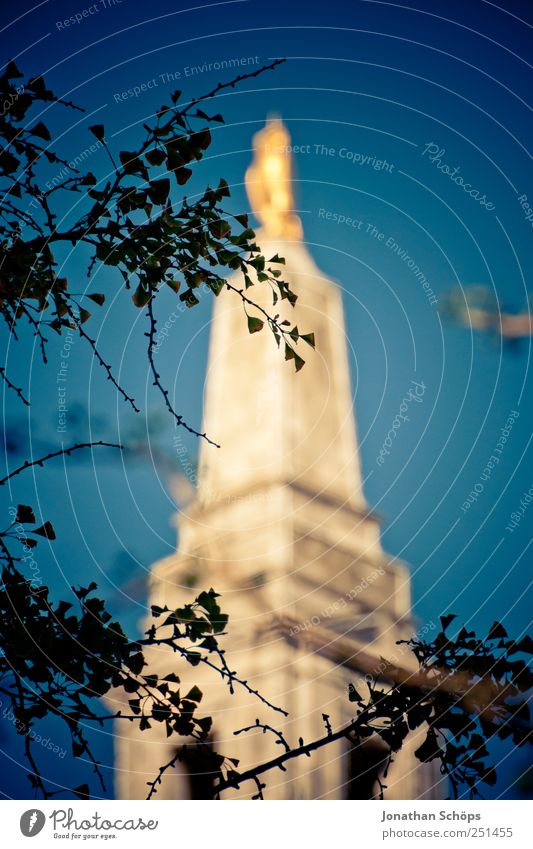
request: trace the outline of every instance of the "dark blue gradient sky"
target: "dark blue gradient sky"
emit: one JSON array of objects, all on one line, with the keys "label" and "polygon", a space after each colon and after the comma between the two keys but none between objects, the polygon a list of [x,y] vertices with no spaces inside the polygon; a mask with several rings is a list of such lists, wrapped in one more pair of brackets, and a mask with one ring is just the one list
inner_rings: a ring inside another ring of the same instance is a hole
[{"label": "dark blue gradient sky", "polygon": [[[532,231],[518,200],[525,193],[533,204],[531,169],[531,11],[530,4],[417,0],[416,9],[384,2],[281,3],[246,0],[191,7],[162,0],[151,5],[130,0],[92,4],[80,0],[3,8],[3,48],[27,74],[43,73],[56,94],[85,106],[86,114],[55,109],[47,118],[68,158],[78,156],[93,143],[87,125],[103,122],[114,151],[127,146],[176,87],[188,98],[205,92],[233,72],[209,70],[209,63],[249,58],[248,70],[281,55],[290,58],[284,66],[219,97],[215,108],[227,121],[213,132],[213,145],[196,172],[191,193],[224,175],[232,189],[231,210],[247,209],[242,177],[250,158],[251,138],[270,112],[281,113],[300,152],[295,154],[297,203],[310,249],[319,266],[342,285],[366,494],[369,504],[382,515],[384,548],[411,563],[415,613],[421,625],[450,610],[481,631],[498,618],[518,637],[531,623],[531,511],[511,533],[506,527],[531,484],[531,345],[528,339],[507,348],[497,336],[480,336],[455,325],[444,316],[446,293],[458,286],[485,285],[502,309],[526,309],[532,262]],[[35,504],[56,527],[58,541],[38,548],[39,569],[56,594],[68,595],[70,585],[94,575],[109,604],[134,627],[143,612],[142,577],[152,561],[174,550],[173,502],[167,491],[169,464],[127,464],[100,453],[64,467],[61,462],[14,482],[1,510],[20,501]],[[108,269],[97,272],[94,288],[111,293],[104,309],[95,312],[93,330],[125,386],[144,407],[137,423],[79,339],[73,344],[68,377],[68,441],[80,437],[114,437],[146,430],[146,410],[157,425],[162,403],[151,387],[143,354],[145,343],[143,318]],[[23,453],[58,444],[56,375],[62,344],[52,339],[48,367],[11,344],[6,354],[18,382],[30,387],[32,410],[29,414],[6,395],[8,432]],[[211,305],[205,297],[198,308],[180,316],[158,356],[163,378],[172,389],[177,407],[192,424],[200,425]],[[11,742],[8,721],[0,722],[0,745],[5,751],[4,794],[23,797],[29,792],[19,748]],[[412,379],[425,384],[424,401],[412,410],[382,467],[375,461]],[[481,477],[512,411],[518,412],[498,464],[483,483],[483,491],[465,513],[461,507]],[[423,151],[431,143],[443,150],[442,159],[494,206],[488,209],[461,189]],[[520,795],[514,781],[525,766],[525,756],[502,753],[502,778],[494,794]],[[438,302],[432,304],[410,268],[390,246],[389,238],[410,255],[428,280]],[[174,430],[163,417],[153,444],[172,461]],[[81,253],[63,257],[68,275],[87,285]],[[67,762],[52,756],[46,766],[53,780],[63,781]],[[100,174],[109,167],[102,150],[89,155],[86,166]],[[111,757],[110,736],[98,731],[95,745],[108,765]],[[171,293],[161,299],[162,314],[177,307]],[[366,156],[393,166],[379,170],[360,161]],[[85,9],[88,15],[67,28],[62,22]],[[359,220],[360,228],[338,222],[338,215]],[[183,435],[193,462],[198,446]]]}]

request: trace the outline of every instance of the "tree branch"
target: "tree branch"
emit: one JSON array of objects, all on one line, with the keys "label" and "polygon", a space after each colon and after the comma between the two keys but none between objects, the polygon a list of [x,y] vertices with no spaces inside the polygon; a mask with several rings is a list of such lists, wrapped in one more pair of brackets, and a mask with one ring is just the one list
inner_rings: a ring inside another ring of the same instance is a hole
[{"label": "tree branch", "polygon": [[177,426],[182,427],[195,436],[203,438],[207,443],[220,449],[220,445],[209,438],[205,432],[201,433],[188,425],[181,415],[176,412],[170,401],[168,391],[162,384],[155,363],[153,352],[155,341],[156,321],[153,309],[153,301],[155,297],[155,290],[149,297],[147,305],[147,316],[149,320],[149,331],[145,334],[148,338],[148,358],[150,369],[154,378],[153,384],[159,391],[163,397],[166,407],[173,417]]},{"label": "tree branch", "polygon": [[187,115],[194,106],[198,104],[214,97],[221,91],[228,88],[233,88],[239,83],[245,80],[255,78],[269,70],[273,70],[278,66],[285,63],[287,58],[275,59],[271,64],[265,65],[253,72],[239,75],[232,80],[225,83],[218,83],[210,92],[192,100],[190,102],[186,108],[182,110],[182,115]]},{"label": "tree branch", "polygon": [[50,459],[60,456],[69,456],[74,451],[86,448],[103,447],[108,447],[117,448],[123,451],[123,446],[119,444],[105,442],[100,440],[95,442],[81,443],[74,444],[68,448],[63,448],[48,454],[36,460],[30,461],[26,460],[24,464],[13,471],[0,480],[0,486],[4,486],[7,481],[16,476],[28,468],[35,466],[41,466]]},{"label": "tree branch", "polygon": [[16,392],[20,399],[26,406],[30,406],[29,401],[25,397],[22,391],[22,389],[13,384],[8,377],[3,367],[0,367],[0,375],[6,384],[9,388]]}]

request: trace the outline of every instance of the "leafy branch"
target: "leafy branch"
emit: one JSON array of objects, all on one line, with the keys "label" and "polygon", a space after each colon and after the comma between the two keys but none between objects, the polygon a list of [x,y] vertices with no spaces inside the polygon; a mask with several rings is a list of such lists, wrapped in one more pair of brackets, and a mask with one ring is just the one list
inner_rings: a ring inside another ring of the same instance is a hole
[{"label": "leafy branch", "polygon": [[[216,671],[227,684],[231,695],[237,684],[269,708],[286,716],[288,711],[274,705],[246,680],[239,677],[236,672],[230,669],[226,661],[225,652],[218,643],[215,635],[223,633],[229,617],[222,613],[216,601],[218,594],[211,588],[208,593],[203,590],[195,601],[173,611],[166,606],[152,605],[151,609],[154,619],[168,613],[162,625],[153,624],[147,634],[147,639],[138,641],[141,646],[167,646],[194,666],[202,663]],[[198,647],[206,650],[206,655],[183,647],[179,641],[184,637],[194,640],[201,640]],[[219,667],[209,659],[209,654],[215,654],[221,663]],[[160,631],[171,626],[171,635],[160,636]],[[203,609],[199,617],[197,613],[198,607]],[[210,615],[205,619],[206,610]]]},{"label": "leafy branch", "polygon": [[[74,612],[72,603],[64,601],[55,604],[50,600],[48,588],[23,577],[6,543],[12,535],[9,529],[0,534],[3,565],[0,592],[0,635],[3,651],[0,661],[0,690],[8,699],[18,733],[25,737],[25,752],[30,768],[28,776],[32,785],[45,799],[64,791],[89,798],[89,786],[53,791],[46,787],[32,749],[32,727],[47,716],[54,716],[63,721],[71,737],[72,755],[76,758],[87,756],[103,790],[106,786],[98,762],[92,753],[84,731],[85,724],[123,719],[136,723],[140,731],[148,730],[154,722],[163,724],[167,737],[174,735],[193,739],[201,746],[208,738],[212,723],[211,717],[197,714],[203,693],[194,685],[180,689],[180,679],[172,668],[165,676],[150,673],[143,649],[161,643],[153,629],[143,641],[128,640],[119,623],[112,620],[102,600],[93,595],[96,584],[72,589],[79,606],[79,613]],[[203,656],[203,651],[217,652],[217,635],[224,617],[215,601],[216,595],[212,590],[201,594],[190,608],[195,618],[166,643],[193,667],[203,660],[223,677],[227,674]],[[90,702],[112,689],[126,695],[127,708],[110,715],[99,715]],[[28,525],[36,522],[31,508],[19,504],[15,523]],[[52,540],[56,537],[49,522],[42,527],[26,533],[40,534]],[[15,539],[24,547],[36,545],[36,540],[17,534]],[[231,685],[238,684],[254,691],[231,672]],[[221,765],[226,758],[217,756]],[[156,793],[157,780],[151,792]]]},{"label": "leafy branch", "polygon": [[[357,713],[351,721],[334,732],[327,714],[323,716],[327,734],[307,743],[300,737],[297,746],[290,746],[281,732],[259,722],[235,732],[239,734],[258,729],[273,732],[285,750],[276,757],[240,773],[235,769],[215,783],[214,794],[218,799],[224,791],[237,788],[251,780],[260,790],[255,798],[263,798],[261,776],[276,769],[286,771],[287,762],[303,756],[309,757],[321,748],[343,739],[357,748],[368,738],[375,737],[387,748],[383,758],[384,774],[375,776],[381,799],[386,786],[382,779],[411,732],[425,727],[427,736],[414,754],[420,762],[440,761],[441,773],[449,778],[454,797],[458,798],[463,786],[471,798],[481,798],[480,783],[493,784],[497,781],[496,769],[487,763],[488,751],[485,743],[494,738],[505,739],[511,737],[515,747],[533,742],[527,694],[533,686],[533,673],[522,655],[533,655],[533,640],[528,635],[518,642],[509,638],[503,626],[496,621],[484,639],[477,638],[475,633],[462,628],[454,639],[445,634],[455,616],[441,617],[442,629],[431,643],[416,639],[400,641],[411,649],[419,664],[419,671],[413,675],[414,684],[407,679],[384,690],[377,680],[367,675],[368,696],[363,698],[351,683],[348,698],[357,705]],[[451,686],[444,686],[444,681],[451,682]]]}]

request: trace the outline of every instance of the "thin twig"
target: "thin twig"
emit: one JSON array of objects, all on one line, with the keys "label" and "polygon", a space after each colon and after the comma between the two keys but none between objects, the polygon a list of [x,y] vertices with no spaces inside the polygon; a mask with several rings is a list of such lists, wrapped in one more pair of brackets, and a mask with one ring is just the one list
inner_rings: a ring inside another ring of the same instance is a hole
[{"label": "thin twig", "polygon": [[153,352],[155,342],[156,322],[153,309],[153,301],[155,297],[155,290],[150,296],[147,305],[147,316],[149,320],[149,331],[145,334],[148,338],[148,358],[151,371],[154,379],[153,384],[159,391],[162,395],[168,410],[175,419],[176,425],[184,428],[193,435],[203,438],[206,442],[215,447],[219,448],[221,446],[209,438],[205,432],[201,433],[188,425],[181,415],[176,412],[170,401],[168,391],[161,382],[160,375],[156,367]]},{"label": "thin twig", "polygon": [[102,367],[106,370],[108,378],[122,396],[126,402],[131,405],[135,412],[139,413],[140,409],[136,405],[133,397],[129,396],[115,378],[112,372],[111,367],[103,358],[99,352],[94,339],[87,334],[82,325],[71,308],[67,305],[68,312],[72,319],[76,324],[76,328],[82,337],[86,339],[93,351],[95,357]]},{"label": "thin twig", "polygon": [[[244,679],[239,678],[235,673],[230,670],[225,661],[222,657],[222,667],[218,666],[206,657],[200,654],[199,661],[203,663],[218,673],[223,679],[227,679],[228,684],[233,692],[233,683],[242,687],[249,693],[257,698],[269,708],[288,717],[288,712],[281,708],[272,704]],[[136,641],[136,644],[143,646],[166,645],[186,659],[191,651],[177,644],[173,637],[168,638],[152,639],[144,639]],[[218,653],[220,658],[220,649]]]},{"label": "thin twig", "polygon": [[30,406],[30,402],[27,400],[23,394],[22,389],[13,384],[7,376],[4,368],[0,366],[0,375],[6,384],[9,388],[16,392],[19,397],[26,406]]},{"label": "thin twig", "polygon": [[63,448],[37,459],[32,461],[26,460],[24,464],[16,469],[0,480],[0,486],[2,486],[9,480],[22,472],[28,468],[35,466],[41,466],[50,459],[60,456],[69,456],[72,452],[80,449],[98,447],[108,447],[117,448],[123,451],[123,446],[119,444],[105,442],[100,440],[100,441],[84,443],[77,443],[67,448]]},{"label": "thin twig", "polygon": [[269,732],[277,737],[277,744],[284,746],[286,752],[290,751],[290,746],[286,740],[282,732],[275,728],[265,723],[261,723],[259,719],[256,719],[256,722],[252,725],[245,727],[233,732],[235,736],[255,730],[261,730],[265,734]]},{"label": "thin twig", "polygon": [[257,77],[266,71],[275,69],[278,66],[286,62],[286,58],[278,58],[270,64],[265,65],[253,72],[245,74],[239,75],[232,80],[224,83],[219,83],[209,92],[190,101],[186,108],[181,110],[181,115],[184,116],[188,114],[192,108],[198,104],[214,97],[221,91],[228,88],[233,88],[239,83],[245,80]]},{"label": "thin twig", "polygon": [[173,768],[178,760],[181,760],[182,751],[180,748],[167,763],[159,767],[157,777],[152,781],[148,781],[147,784],[150,788],[149,792],[145,800],[150,800],[157,792],[157,786],[161,784],[163,776],[167,770]]},{"label": "thin twig", "polygon": [[103,792],[106,792],[106,786],[102,772],[100,768],[101,762],[97,761],[92,752],[87,741],[79,728],[73,733],[76,736],[80,744],[84,747],[84,751],[93,765],[93,770],[99,780]]}]

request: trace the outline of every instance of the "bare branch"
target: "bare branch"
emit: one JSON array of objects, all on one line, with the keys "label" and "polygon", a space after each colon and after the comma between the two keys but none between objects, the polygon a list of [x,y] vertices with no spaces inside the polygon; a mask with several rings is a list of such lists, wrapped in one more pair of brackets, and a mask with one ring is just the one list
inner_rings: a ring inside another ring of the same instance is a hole
[{"label": "bare branch", "polygon": [[76,316],[73,310],[67,306],[68,312],[72,319],[76,324],[76,328],[82,337],[86,339],[93,351],[95,357],[100,364],[107,372],[107,379],[110,380],[117,390],[127,403],[129,403],[135,412],[140,412],[134,401],[133,397],[129,396],[114,377],[110,365],[104,360],[99,351],[94,340],[84,329],[81,322]]},{"label": "bare branch", "polygon": [[240,773],[233,772],[229,777],[221,780],[216,784],[213,793],[217,795],[229,789],[238,789],[243,782],[251,780],[257,783],[259,776],[273,769],[279,768],[283,770],[286,763],[291,760],[303,756],[310,756],[312,752],[316,751],[329,744],[340,739],[349,738],[358,727],[359,717],[337,731],[306,744],[302,740],[296,748],[290,748],[277,757]]},{"label": "bare branch", "polygon": [[225,83],[218,83],[210,92],[192,100],[190,102],[186,108],[182,110],[182,115],[190,114],[190,110],[200,103],[212,98],[216,96],[221,91],[228,88],[234,88],[239,83],[245,80],[255,78],[269,70],[273,70],[278,66],[285,63],[288,60],[285,58],[281,58],[273,61],[271,64],[265,65],[253,72],[240,75]]},{"label": "bare branch", "polygon": [[30,406],[30,402],[26,399],[22,391],[22,389],[13,384],[9,378],[8,378],[4,368],[0,366],[0,375],[6,384],[9,388],[16,392],[19,397],[26,406]]},{"label": "bare branch", "polygon": [[153,301],[155,297],[155,290],[149,298],[147,305],[147,316],[149,320],[149,331],[145,334],[148,338],[148,359],[151,371],[154,379],[153,384],[159,391],[163,397],[166,407],[173,417],[177,425],[184,428],[193,435],[203,438],[206,442],[215,447],[219,448],[221,446],[209,438],[205,432],[201,433],[188,425],[181,415],[176,412],[170,401],[168,390],[163,385],[156,367],[153,353],[154,349],[156,328],[157,323],[155,317],[153,309]]},{"label": "bare branch", "polygon": [[105,442],[100,440],[95,442],[81,443],[74,444],[68,448],[63,448],[48,454],[36,460],[30,461],[26,460],[24,464],[16,469],[0,480],[0,486],[2,486],[9,480],[22,472],[28,468],[35,466],[43,466],[45,462],[55,457],[62,456],[69,456],[74,451],[86,448],[101,447],[106,447],[117,448],[123,451],[123,446],[119,444]]},{"label": "bare branch", "polygon": [[256,722],[252,725],[245,727],[233,732],[235,736],[255,730],[261,730],[265,734],[270,732],[277,738],[276,743],[283,746],[286,752],[290,751],[290,746],[286,740],[282,732],[275,728],[267,724],[263,723],[257,718]]}]

